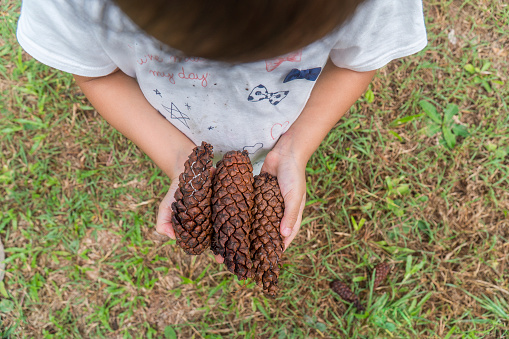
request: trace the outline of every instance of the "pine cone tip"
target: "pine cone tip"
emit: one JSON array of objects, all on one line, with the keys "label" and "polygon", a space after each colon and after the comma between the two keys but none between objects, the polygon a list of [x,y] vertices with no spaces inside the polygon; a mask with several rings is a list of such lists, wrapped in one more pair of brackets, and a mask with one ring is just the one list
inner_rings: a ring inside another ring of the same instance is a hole
[{"label": "pine cone tip", "polygon": [[375,271],[375,275],[373,287],[373,290],[377,289],[381,283],[385,280],[388,275],[390,271],[391,267],[388,263],[384,262],[380,262],[382,263],[377,264],[374,269]]},{"label": "pine cone tip", "polygon": [[331,289],[336,293],[344,300],[353,304],[356,308],[359,313],[363,312],[364,311],[364,307],[360,304],[360,301],[358,297],[347,285],[343,283],[339,280],[335,280],[330,283],[330,285]]}]

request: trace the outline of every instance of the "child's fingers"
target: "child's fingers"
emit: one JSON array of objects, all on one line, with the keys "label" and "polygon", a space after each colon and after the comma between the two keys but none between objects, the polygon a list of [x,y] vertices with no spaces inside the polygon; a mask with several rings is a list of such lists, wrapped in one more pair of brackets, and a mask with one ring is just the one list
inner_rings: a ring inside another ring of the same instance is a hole
[{"label": "child's fingers", "polygon": [[222,256],[218,255],[214,255],[216,262],[221,264],[222,263],[224,262],[224,258]]},{"label": "child's fingers", "polygon": [[[296,191],[291,191],[284,196],[285,209],[283,218],[281,222],[281,234],[285,237],[294,237],[300,226],[300,222],[298,221],[302,219],[302,212],[304,208],[305,202],[305,191],[304,194],[293,193]],[[290,241],[294,238],[291,238],[290,240]]]},{"label": "child's fingers", "polygon": [[171,222],[169,222],[165,223],[157,224],[156,228],[156,232],[160,234],[165,235],[175,240],[176,238]]},{"label": "child's fingers", "polygon": [[299,231],[302,220],[302,214],[305,204],[305,194],[304,196],[301,205],[300,212],[299,216],[295,225],[292,230],[291,235],[285,238],[284,239],[284,250],[286,250],[295,237]]},{"label": "child's fingers", "polygon": [[168,192],[160,204],[156,224],[156,231],[160,234],[168,236],[172,239],[176,239],[176,238],[171,221],[172,212],[171,205],[174,201],[174,194],[178,184],[178,181],[174,186],[173,182]]}]

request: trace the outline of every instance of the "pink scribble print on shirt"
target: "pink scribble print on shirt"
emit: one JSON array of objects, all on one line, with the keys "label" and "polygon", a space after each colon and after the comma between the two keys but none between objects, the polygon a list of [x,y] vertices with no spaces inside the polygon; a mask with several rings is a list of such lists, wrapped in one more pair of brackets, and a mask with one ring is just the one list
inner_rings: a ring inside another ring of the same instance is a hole
[{"label": "pink scribble print on shirt", "polygon": [[298,50],[298,51],[287,54],[283,56],[271,59],[265,60],[266,64],[266,68],[268,72],[270,72],[274,70],[285,61],[294,62],[301,62],[302,50]]},{"label": "pink scribble print on shirt", "polygon": [[150,61],[163,62],[163,59],[157,55],[148,54],[138,59],[137,62],[140,66],[141,65],[148,63]]},{"label": "pink scribble print on shirt", "polygon": [[206,88],[208,84],[207,79],[209,73],[207,72],[200,75],[196,73],[190,72],[186,72],[184,68],[185,67],[182,67],[182,71],[178,73],[178,75],[180,79],[191,80],[196,80],[201,81],[201,86]]},{"label": "pink scribble print on shirt", "polygon": [[175,82],[174,73],[160,72],[162,71],[149,70],[149,72],[152,76],[157,77],[159,77],[168,78],[168,79],[171,84],[175,84]]},{"label": "pink scribble print on shirt", "polygon": [[271,138],[274,140],[278,139],[282,133],[286,132],[286,131],[289,125],[289,121],[285,121],[283,124],[277,123],[272,126],[271,131]]}]

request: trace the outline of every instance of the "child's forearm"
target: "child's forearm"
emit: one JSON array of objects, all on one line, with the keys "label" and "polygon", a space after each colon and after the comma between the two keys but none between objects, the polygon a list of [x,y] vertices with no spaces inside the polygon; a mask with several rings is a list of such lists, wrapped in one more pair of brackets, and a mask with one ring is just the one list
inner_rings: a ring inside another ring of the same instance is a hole
[{"label": "child's forearm", "polygon": [[153,108],[145,98],[136,80],[119,71],[106,76],[94,78],[75,76],[76,81],[91,103],[104,118],[116,129],[142,149],[156,164],[160,168],[172,179],[176,178],[183,169],[184,162],[194,146],[193,142],[170,123]]},{"label": "child's forearm", "polygon": [[357,72],[336,67],[329,60],[318,80],[304,109],[300,116],[289,129],[280,139],[276,145],[275,150],[285,154],[291,153],[296,157],[298,162],[305,165],[311,156],[318,147],[327,134],[362,94],[366,90],[376,71],[364,72]]}]

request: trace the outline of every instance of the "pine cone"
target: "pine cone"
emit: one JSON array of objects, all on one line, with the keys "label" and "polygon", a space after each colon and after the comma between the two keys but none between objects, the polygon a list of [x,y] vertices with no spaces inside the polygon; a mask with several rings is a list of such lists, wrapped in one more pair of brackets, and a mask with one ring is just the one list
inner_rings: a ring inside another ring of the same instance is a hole
[{"label": "pine cone", "polygon": [[284,211],[284,203],[276,177],[264,172],[254,178],[254,194],[253,223],[251,235],[251,244],[250,248],[253,267],[254,278],[258,285],[262,287],[264,292],[271,297],[275,297],[278,291],[278,280],[280,269],[279,265],[284,249],[283,241],[280,231],[280,224]]},{"label": "pine cone", "polygon": [[213,184],[212,209],[212,219],[214,231],[211,249],[216,255],[220,255],[224,258],[224,262],[229,271],[237,275],[239,281],[252,277],[252,263],[249,250],[249,234],[251,230],[252,220],[253,194],[253,169],[247,151],[230,151],[225,154],[222,160],[218,162]]},{"label": "pine cone", "polygon": [[335,280],[330,283],[330,285],[331,289],[336,293],[343,299],[346,301],[353,303],[353,304],[356,308],[358,312],[364,312],[364,308],[360,303],[360,301],[357,295],[355,295],[353,291],[346,285],[340,281],[339,280]]},{"label": "pine cone", "polygon": [[210,220],[211,212],[212,180],[212,146],[206,142],[202,142],[201,146],[196,146],[184,165],[185,170],[179,177],[179,184],[174,196],[176,201],[172,203],[172,222],[175,232],[178,244],[187,254],[196,255],[200,254],[210,247],[212,231],[212,225]]},{"label": "pine cone", "polygon": [[386,278],[390,270],[390,265],[384,262],[380,262],[374,269],[375,269],[375,278],[373,288],[373,290],[377,289],[377,288]]}]

